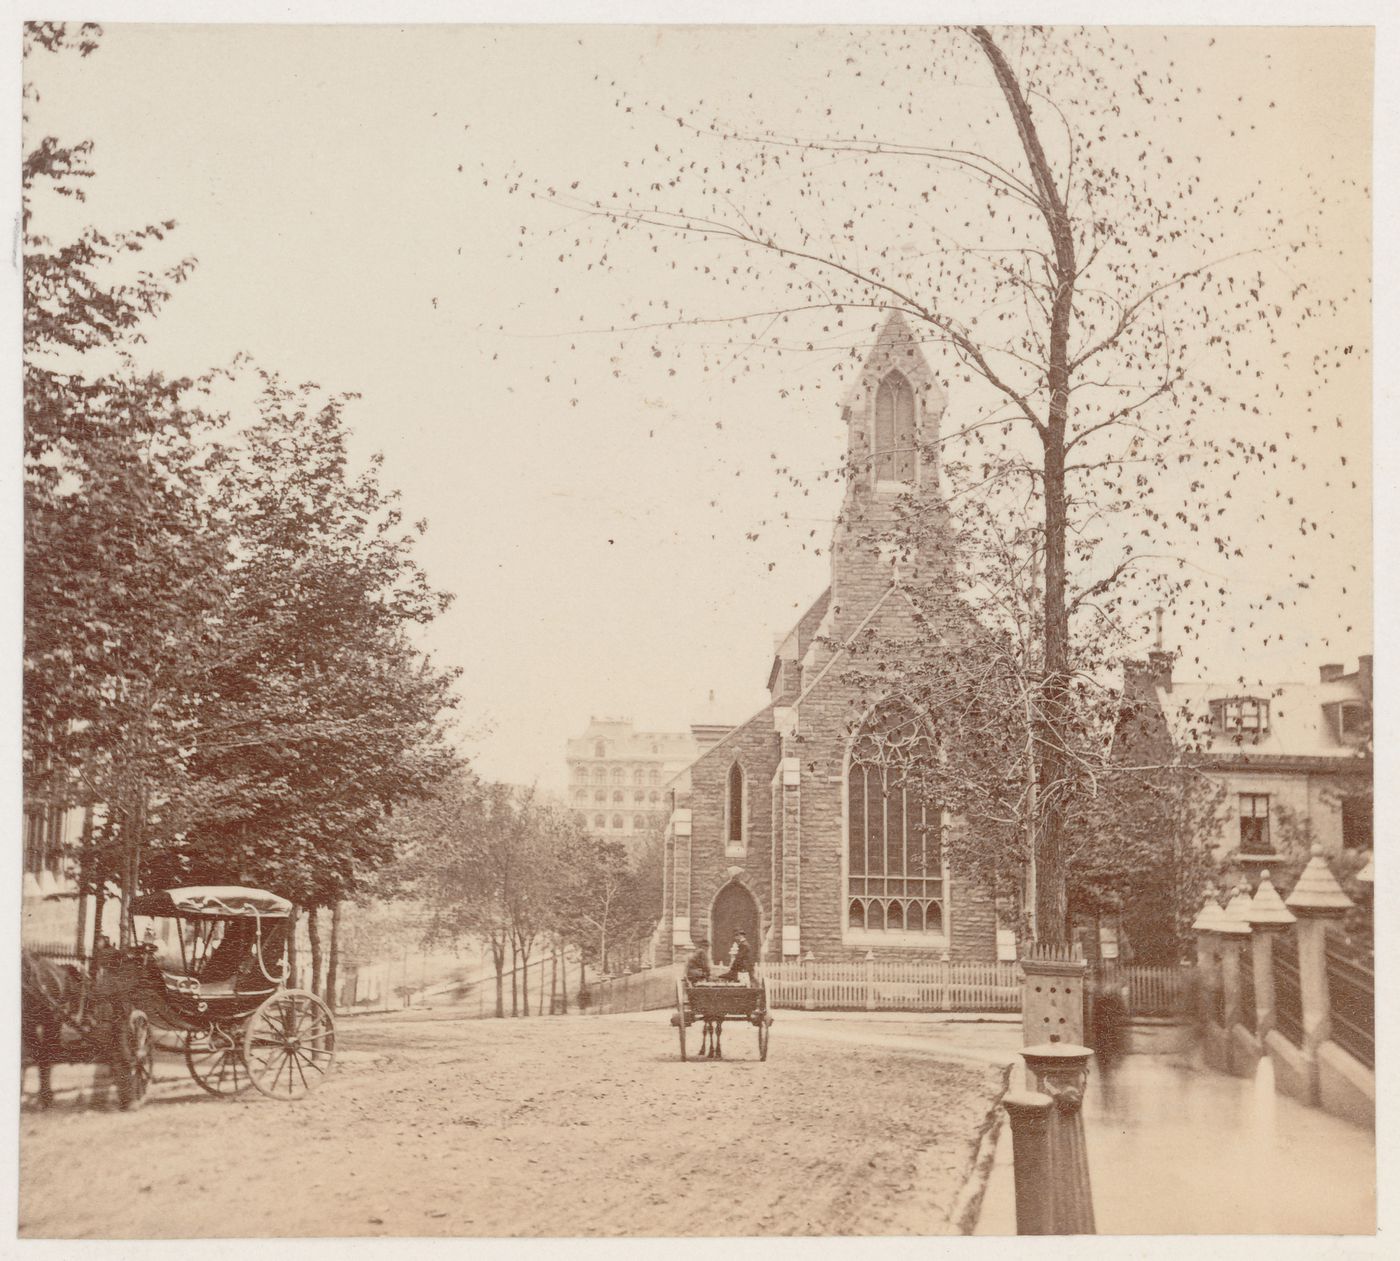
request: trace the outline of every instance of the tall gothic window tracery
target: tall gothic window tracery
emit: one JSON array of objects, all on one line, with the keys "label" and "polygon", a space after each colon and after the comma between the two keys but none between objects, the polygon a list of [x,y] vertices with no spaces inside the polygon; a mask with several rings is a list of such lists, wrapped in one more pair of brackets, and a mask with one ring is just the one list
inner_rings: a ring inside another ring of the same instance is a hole
[{"label": "tall gothic window tracery", "polygon": [[915,401],[912,387],[902,373],[894,369],[881,380],[876,392],[873,454],[875,481],[913,481],[915,474],[916,447],[915,442]]},{"label": "tall gothic window tracery", "polygon": [[941,935],[944,931],[944,868],[942,842],[942,809],[924,800],[926,788],[918,768],[935,764],[935,748],[921,721],[905,707],[892,705],[878,708],[853,740],[847,775],[847,922],[851,931]]}]

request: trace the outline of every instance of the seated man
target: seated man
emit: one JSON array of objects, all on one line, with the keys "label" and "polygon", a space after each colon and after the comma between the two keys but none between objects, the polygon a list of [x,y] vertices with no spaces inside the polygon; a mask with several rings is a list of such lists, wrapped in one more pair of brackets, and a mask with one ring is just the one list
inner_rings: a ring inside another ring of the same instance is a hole
[{"label": "seated man", "polygon": [[745,934],[740,932],[736,934],[734,953],[730,967],[719,979],[727,981],[736,981],[741,973],[747,974],[749,984],[754,985],[754,954]]},{"label": "seated man", "polygon": [[687,982],[693,984],[700,981],[708,981],[711,976],[711,968],[708,956],[708,938],[701,936],[695,940],[696,949],[686,962],[684,975]]}]

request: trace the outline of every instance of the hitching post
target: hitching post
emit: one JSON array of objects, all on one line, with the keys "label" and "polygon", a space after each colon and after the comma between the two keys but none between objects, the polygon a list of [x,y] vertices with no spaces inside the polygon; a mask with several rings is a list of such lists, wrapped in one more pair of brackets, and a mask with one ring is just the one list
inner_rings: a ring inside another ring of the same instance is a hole
[{"label": "hitching post", "polygon": [[1037,1094],[1048,1096],[1054,1105],[1047,1111],[1047,1164],[1042,1195],[1048,1199],[1049,1233],[1060,1235],[1096,1233],[1082,1111],[1089,1060],[1093,1053],[1085,1046],[1056,1042],[1027,1048],[1021,1053],[1035,1081]]},{"label": "hitching post", "polygon": [[1012,1091],[1002,1099],[1010,1121],[1012,1133],[1017,1235],[1045,1235],[1053,1233],[1051,1218],[1051,1198],[1046,1192],[1050,1185],[1048,1140],[1050,1115],[1055,1103],[1049,1096],[1037,1092]]},{"label": "hitching post", "polygon": [[877,1007],[876,994],[875,967],[875,956],[873,950],[869,950],[865,958],[866,1006],[866,1010],[873,1010]]}]

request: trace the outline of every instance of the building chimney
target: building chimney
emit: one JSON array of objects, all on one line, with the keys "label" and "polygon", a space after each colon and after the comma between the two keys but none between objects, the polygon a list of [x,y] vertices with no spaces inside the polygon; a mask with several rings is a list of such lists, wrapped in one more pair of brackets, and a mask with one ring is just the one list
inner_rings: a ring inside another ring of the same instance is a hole
[{"label": "building chimney", "polygon": [[1339,663],[1328,663],[1320,666],[1320,681],[1326,683],[1340,680],[1344,673],[1344,666]]}]

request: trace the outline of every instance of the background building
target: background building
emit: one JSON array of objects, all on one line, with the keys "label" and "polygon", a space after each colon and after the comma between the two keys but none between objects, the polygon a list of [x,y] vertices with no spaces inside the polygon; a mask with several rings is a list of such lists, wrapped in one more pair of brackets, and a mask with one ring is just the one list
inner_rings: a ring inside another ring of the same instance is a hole
[{"label": "background building", "polygon": [[634,730],[632,719],[592,717],[584,733],[567,741],[568,780],[567,801],[590,834],[598,838],[628,842],[661,830],[669,810],[667,786],[697,755],[696,737],[690,732],[651,732]]},{"label": "background building", "polygon": [[[1156,755],[1178,758],[1201,769],[1224,790],[1220,804],[1217,858],[1244,867],[1277,867],[1281,861],[1304,859],[1310,846],[1318,843],[1332,858],[1349,850],[1359,855],[1372,849],[1372,655],[1361,655],[1356,670],[1348,674],[1342,664],[1322,664],[1315,682],[1286,682],[1254,689],[1205,681],[1187,682],[1173,680],[1172,655],[1159,649],[1145,661],[1126,664],[1124,696],[1144,712],[1143,732],[1156,732]],[[1151,740],[1138,748],[1151,752]]]}]

